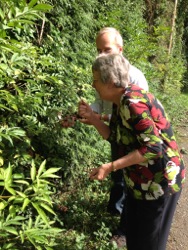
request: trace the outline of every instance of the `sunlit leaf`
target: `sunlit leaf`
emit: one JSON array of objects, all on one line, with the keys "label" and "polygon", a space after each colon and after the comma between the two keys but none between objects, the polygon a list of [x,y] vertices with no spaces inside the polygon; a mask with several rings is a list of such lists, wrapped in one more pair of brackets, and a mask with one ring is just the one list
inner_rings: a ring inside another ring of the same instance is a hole
[{"label": "sunlit leaf", "polygon": [[12,166],[9,164],[8,168],[5,170],[4,177],[5,182],[8,183],[12,180]]},{"label": "sunlit leaf", "polygon": [[24,174],[22,173],[15,173],[11,176],[13,176],[13,179],[19,179],[24,178]]},{"label": "sunlit leaf", "polygon": [[36,169],[34,161],[33,162],[32,160],[30,173],[32,181],[34,181],[36,176]]},{"label": "sunlit leaf", "polygon": [[32,8],[35,10],[45,11],[50,10],[53,8],[51,5],[45,4],[39,4],[35,6]]},{"label": "sunlit leaf", "polygon": [[14,183],[24,184],[28,186],[30,185],[30,183],[24,180],[14,180]]},{"label": "sunlit leaf", "polygon": [[5,189],[10,193],[13,195],[17,194],[16,193],[15,190],[6,184],[6,181],[5,184]]},{"label": "sunlit leaf", "polygon": [[4,230],[12,234],[17,235],[18,235],[18,234],[17,230],[13,227],[3,227],[3,231]]},{"label": "sunlit leaf", "polygon": [[0,157],[0,166],[3,166],[4,162],[4,158],[2,157]]},{"label": "sunlit leaf", "polygon": [[46,224],[49,225],[49,221],[43,209],[41,209],[38,203],[36,203],[32,202],[33,207],[37,210],[38,213]]},{"label": "sunlit leaf", "polygon": [[24,200],[23,204],[21,209],[23,210],[21,211],[24,211],[26,207],[27,207],[30,202],[30,200],[26,197]]},{"label": "sunlit leaf", "polygon": [[31,229],[33,224],[33,221],[31,217],[30,217],[28,221],[28,229]]},{"label": "sunlit leaf", "polygon": [[55,213],[52,209],[52,208],[48,206],[48,205],[44,203],[40,203],[41,208],[42,207],[49,212],[55,215]]},{"label": "sunlit leaf", "polygon": [[[17,197],[13,195],[14,196],[12,196],[8,199],[8,203],[9,202],[13,200]],[[16,193],[15,192],[15,194],[16,194]]]},{"label": "sunlit leaf", "polygon": [[7,203],[6,201],[2,201],[1,203],[0,201],[0,210],[2,210],[6,207]]},{"label": "sunlit leaf", "polygon": [[53,178],[57,178],[59,177],[55,175],[51,175],[51,174],[56,172],[60,170],[62,168],[51,168],[49,169],[42,174],[41,177],[41,178],[45,178],[49,177]]},{"label": "sunlit leaf", "polygon": [[39,1],[37,0],[31,0],[28,5],[29,8],[31,8]]},{"label": "sunlit leaf", "polygon": [[20,196],[25,199],[26,197],[26,196],[23,192],[17,191],[15,192]]},{"label": "sunlit leaf", "polygon": [[38,170],[37,178],[38,177],[39,178],[42,173],[43,172],[45,168],[46,160],[44,160],[41,164]]}]

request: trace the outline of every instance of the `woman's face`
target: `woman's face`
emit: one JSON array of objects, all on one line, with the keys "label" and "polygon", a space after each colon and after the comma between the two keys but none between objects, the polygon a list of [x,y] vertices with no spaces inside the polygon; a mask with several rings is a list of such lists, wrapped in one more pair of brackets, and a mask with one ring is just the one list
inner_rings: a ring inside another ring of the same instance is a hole
[{"label": "woman's face", "polygon": [[110,92],[109,84],[110,86],[110,83],[104,84],[101,80],[100,75],[97,71],[93,71],[93,85],[92,85],[98,93],[101,99],[106,100],[110,101],[109,100],[110,96],[109,94],[110,94],[109,90]]}]

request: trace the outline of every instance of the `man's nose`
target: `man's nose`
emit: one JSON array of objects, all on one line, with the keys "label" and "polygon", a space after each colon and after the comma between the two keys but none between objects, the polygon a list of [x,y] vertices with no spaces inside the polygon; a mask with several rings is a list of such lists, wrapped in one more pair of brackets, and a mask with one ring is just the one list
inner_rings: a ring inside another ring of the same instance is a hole
[{"label": "man's nose", "polygon": [[98,53],[100,54],[98,55],[102,56],[106,54],[105,51],[102,51]]}]

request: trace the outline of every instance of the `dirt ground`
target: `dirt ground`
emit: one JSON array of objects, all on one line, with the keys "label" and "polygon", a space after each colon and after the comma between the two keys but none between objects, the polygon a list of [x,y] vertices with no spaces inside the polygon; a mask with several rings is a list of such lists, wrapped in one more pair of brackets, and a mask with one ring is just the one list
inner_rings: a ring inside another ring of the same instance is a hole
[{"label": "dirt ground", "polygon": [[[178,203],[170,233],[169,239],[168,241],[167,250],[188,250],[188,181],[187,176],[186,174],[186,179],[182,192],[180,199]],[[178,130],[177,137],[180,150],[181,150],[186,168],[188,167],[188,123],[183,126],[179,127]]]}]

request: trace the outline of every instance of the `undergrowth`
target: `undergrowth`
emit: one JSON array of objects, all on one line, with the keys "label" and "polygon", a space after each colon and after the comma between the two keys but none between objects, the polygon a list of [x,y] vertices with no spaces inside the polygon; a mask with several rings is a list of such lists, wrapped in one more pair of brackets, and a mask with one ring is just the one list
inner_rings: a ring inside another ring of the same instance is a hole
[{"label": "undergrowth", "polygon": [[180,126],[187,126],[188,108],[188,93],[184,92],[186,93],[178,94],[177,96],[173,96],[171,97],[163,95],[160,99],[165,107],[166,111],[169,116],[174,129],[177,129],[179,125]]},{"label": "undergrowth", "polygon": [[112,231],[115,230],[118,225],[119,219],[118,217],[111,217],[106,211],[107,204],[109,197],[109,192],[111,183],[110,178],[108,178],[102,182],[95,181],[93,182],[89,181],[88,175],[84,175],[81,177],[80,175],[81,181],[74,187],[67,187],[66,191],[65,189],[59,187],[59,190],[54,198],[55,207],[56,213],[56,218],[57,226],[65,229],[61,236],[57,241],[57,246],[53,249],[60,250],[58,249],[78,250],[76,249],[89,250],[99,249],[102,250],[112,249],[117,249],[116,244],[112,245],[110,242],[110,238],[112,237]]}]

